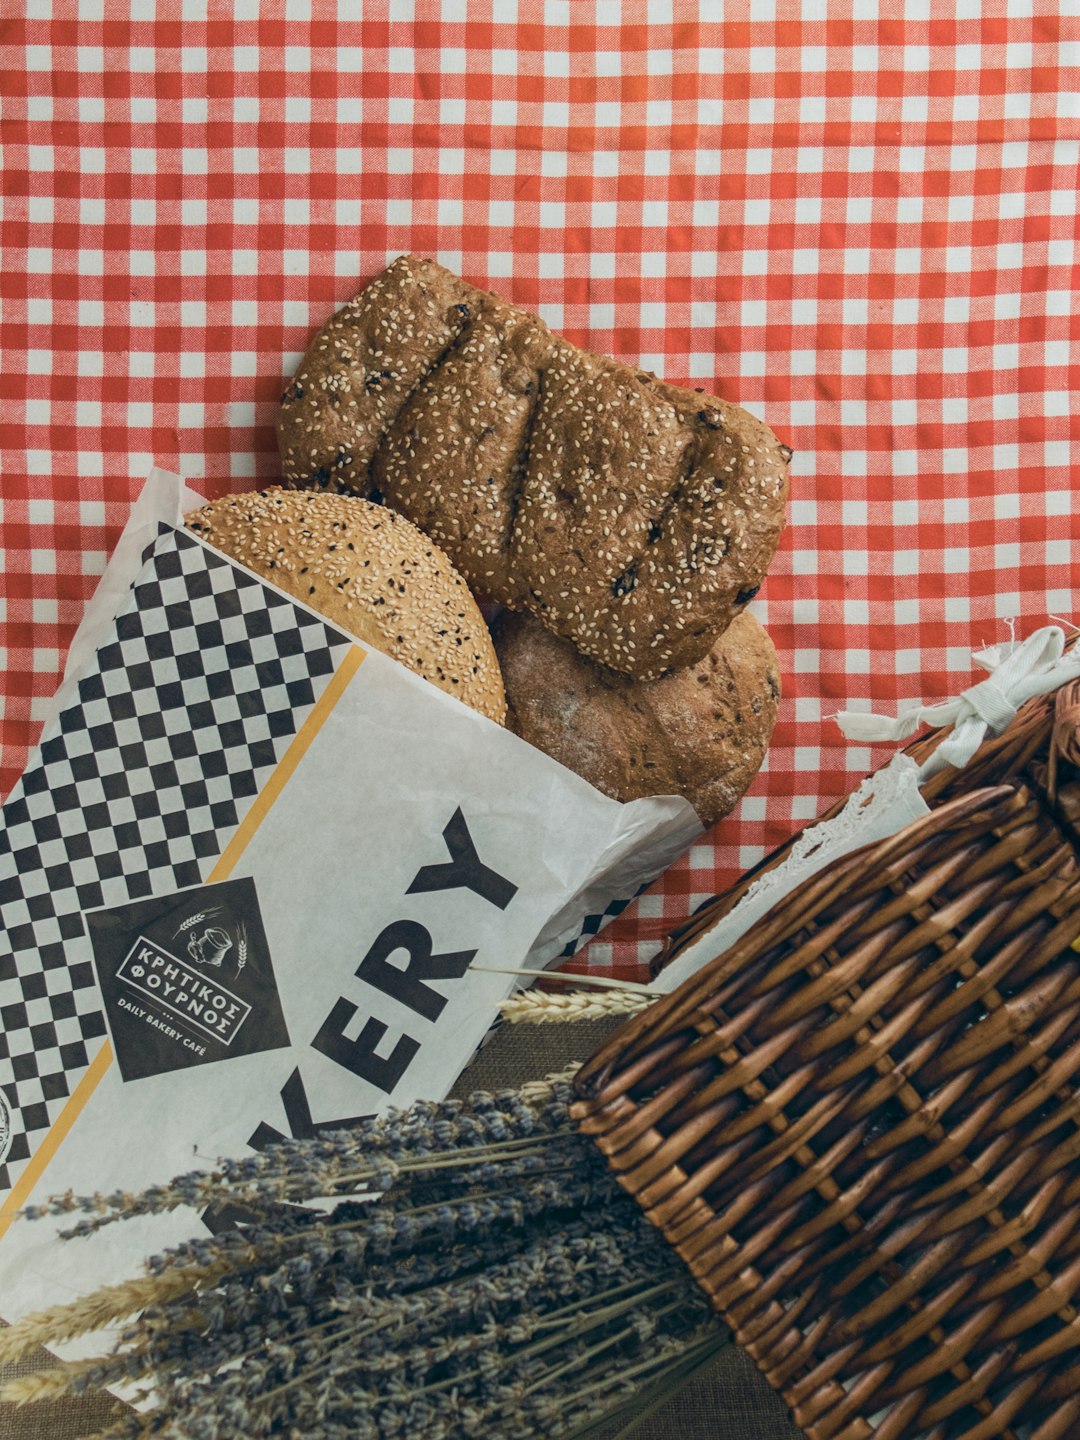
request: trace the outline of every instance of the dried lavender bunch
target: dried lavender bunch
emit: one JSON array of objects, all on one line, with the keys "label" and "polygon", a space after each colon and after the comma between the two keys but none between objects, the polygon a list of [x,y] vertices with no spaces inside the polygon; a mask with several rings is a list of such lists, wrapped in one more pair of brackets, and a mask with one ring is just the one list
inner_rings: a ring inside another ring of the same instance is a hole
[{"label": "dried lavender bunch", "polygon": [[[305,1440],[367,1440],[419,1436],[448,1440],[571,1436],[616,1413],[637,1409],[666,1376],[683,1375],[726,1342],[726,1335],[677,1257],[614,1182],[596,1149],[578,1136],[569,1121],[570,1084],[560,1076],[544,1084],[396,1111],[347,1131],[286,1143],[135,1196],[60,1197],[45,1210],[83,1215],[68,1234],[85,1234],[117,1219],[192,1204],[239,1204],[248,1218],[237,1229],[192,1240],[152,1260],[146,1277],[28,1319],[0,1336],[0,1360],[14,1358],[33,1345],[92,1331],[144,1307],[111,1354],[9,1383],[4,1397],[22,1401],[131,1380],[153,1383],[153,1409],[123,1413],[105,1434],[113,1440],[244,1440],[303,1433]],[[330,1195],[338,1201],[328,1213],[303,1207],[303,1200]]]}]

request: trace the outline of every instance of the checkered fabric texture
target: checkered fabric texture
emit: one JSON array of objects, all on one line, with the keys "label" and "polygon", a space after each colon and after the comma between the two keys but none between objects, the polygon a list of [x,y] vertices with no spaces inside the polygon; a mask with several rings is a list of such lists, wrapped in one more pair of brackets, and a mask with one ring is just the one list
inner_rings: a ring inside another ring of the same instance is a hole
[{"label": "checkered fabric texture", "polygon": [[99,1047],[107,1029],[82,912],[205,882],[232,834],[353,642],[185,534],[166,529],[146,561],[127,604],[98,652],[97,668],[78,686],[78,697],[51,723],[39,750],[0,812],[0,1083],[15,1136],[0,1172],[0,1201],[12,1186]]},{"label": "checkered fabric texture", "polygon": [[884,755],[841,741],[832,712],[952,694],[970,680],[970,649],[1058,617],[1078,622],[1071,551],[1077,528],[1070,463],[1075,432],[1079,23],[1055,0],[907,0],[798,7],[680,0],[386,0],[339,9],[320,0],[132,6],[37,0],[0,24],[0,494],[1,786],[19,776],[80,612],[151,463],[176,469],[212,494],[273,481],[279,473],[271,426],[278,397],[313,329],[395,254],[420,251],[540,314],[571,339],[743,403],[795,449],[790,525],[755,608],[778,646],[786,694],[767,767],[736,814],[718,825],[585,951],[592,967],[638,977],[657,936],[857,782]]}]

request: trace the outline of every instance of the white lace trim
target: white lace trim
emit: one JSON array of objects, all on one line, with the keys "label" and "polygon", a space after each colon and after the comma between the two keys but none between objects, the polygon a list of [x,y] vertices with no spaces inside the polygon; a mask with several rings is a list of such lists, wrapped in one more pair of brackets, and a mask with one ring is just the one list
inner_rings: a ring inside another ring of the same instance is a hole
[{"label": "white lace trim", "polygon": [[888,764],[865,779],[836,816],[806,829],[798,836],[784,862],[754,880],[737,906],[677,957],[653,981],[650,989],[666,994],[736,942],[773,905],[807,879],[858,848],[896,833],[907,824],[931,812],[919,790],[919,768],[909,756],[899,753]]},{"label": "white lace trim", "polygon": [[1080,645],[1067,654],[1065,633],[1055,625],[1036,630],[1022,642],[1012,639],[974,653],[972,659],[992,677],[935,706],[908,706],[895,719],[861,712],[842,712],[836,718],[847,738],[868,741],[904,739],[925,723],[953,728],[920,768],[903,752],[861,783],[838,816],[808,828],[797,837],[785,861],[753,882],[737,906],[668,965],[650,988],[666,994],[737,941],[770,908],[803,881],[859,847],[888,837],[929,811],[918,787],[947,764],[960,768],[970,759],[987,733],[999,734],[1027,699],[1047,692],[1080,675]]}]

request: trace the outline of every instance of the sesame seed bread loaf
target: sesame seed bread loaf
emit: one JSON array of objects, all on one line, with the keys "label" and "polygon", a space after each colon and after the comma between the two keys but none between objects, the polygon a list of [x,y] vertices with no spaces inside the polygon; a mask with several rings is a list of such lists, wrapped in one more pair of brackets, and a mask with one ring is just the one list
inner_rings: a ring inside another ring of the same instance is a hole
[{"label": "sesame seed bread loaf", "polygon": [[532,316],[462,281],[431,261],[405,255],[368,285],[316,335],[283,399],[278,428],[285,478],[291,485],[380,496],[438,541],[474,588],[514,610],[526,611],[600,663],[643,679],[699,661],[754,594],[775,551],[783,525],[789,452],[762,423],[732,404],[668,385],[627,365],[577,349]]},{"label": "sesame seed bread loaf", "polygon": [[498,723],[505,721],[505,697],[499,668],[485,622],[465,582],[442,551],[404,517],[365,500],[334,494],[317,495],[273,488],[257,493],[225,496],[186,516],[186,525],[207,543],[310,606],[335,625],[398,660],[437,686]]},{"label": "sesame seed bread loaf", "polygon": [[506,688],[508,728],[615,799],[625,801],[649,795],[680,794],[687,798],[706,827],[732,810],[759,770],[774,726],[780,691],[776,654],[767,633],[750,613],[739,614],[706,657],[690,667],[644,682],[590,662],[529,617],[504,611],[492,627]]}]

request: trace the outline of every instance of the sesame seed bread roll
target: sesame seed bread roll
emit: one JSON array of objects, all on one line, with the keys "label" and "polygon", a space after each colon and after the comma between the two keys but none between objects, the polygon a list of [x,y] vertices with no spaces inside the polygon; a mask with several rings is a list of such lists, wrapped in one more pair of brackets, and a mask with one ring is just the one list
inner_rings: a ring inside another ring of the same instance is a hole
[{"label": "sesame seed bread roll", "polygon": [[684,795],[707,827],[731,811],[751,783],[763,761],[776,718],[780,689],[776,653],[766,631],[749,612],[738,616],[706,657],[694,665],[651,681],[640,681],[589,661],[529,617],[504,611],[493,624],[493,636],[503,673],[508,705],[507,724],[516,734],[618,801],[653,795]]},{"label": "sesame seed bread roll", "polygon": [[484,620],[465,582],[443,552],[403,516],[367,501],[334,494],[319,495],[274,488],[256,493],[225,496],[187,515],[186,524],[201,539],[322,614],[331,623],[399,661],[441,689],[501,725],[505,718],[505,699],[500,670]]},{"label": "sesame seed bread roll", "polygon": [[317,333],[283,399],[277,430],[286,482],[301,487],[379,496],[436,539],[475,590],[535,618],[598,662],[643,679],[698,662],[755,594],[777,546],[785,518],[790,453],[763,423],[733,404],[667,384],[637,369],[579,349],[550,331],[540,319],[468,284],[428,259],[399,258]]},{"label": "sesame seed bread roll", "polygon": [[278,432],[286,479],[296,484],[303,476],[304,488],[321,488],[367,496],[370,463],[375,451],[415,386],[441,362],[441,358],[461,335],[469,315],[458,278],[432,262],[410,265],[399,261],[378,275],[315,335],[294,378],[282,395]]}]

